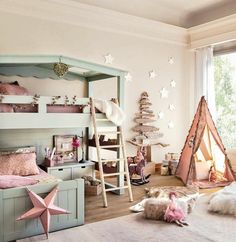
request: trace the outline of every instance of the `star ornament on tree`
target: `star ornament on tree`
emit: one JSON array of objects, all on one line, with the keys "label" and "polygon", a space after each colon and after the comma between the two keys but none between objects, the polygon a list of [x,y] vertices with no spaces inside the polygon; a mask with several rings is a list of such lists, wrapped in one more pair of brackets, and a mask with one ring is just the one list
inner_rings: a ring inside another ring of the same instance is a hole
[{"label": "star ornament on tree", "polygon": [[44,230],[47,237],[48,238],[50,223],[51,215],[68,214],[71,212],[56,206],[53,204],[55,200],[56,195],[58,191],[58,186],[56,186],[44,199],[39,196],[35,193],[27,188],[28,193],[34,207],[16,219],[17,221],[26,219],[35,218],[40,218],[40,220]]}]

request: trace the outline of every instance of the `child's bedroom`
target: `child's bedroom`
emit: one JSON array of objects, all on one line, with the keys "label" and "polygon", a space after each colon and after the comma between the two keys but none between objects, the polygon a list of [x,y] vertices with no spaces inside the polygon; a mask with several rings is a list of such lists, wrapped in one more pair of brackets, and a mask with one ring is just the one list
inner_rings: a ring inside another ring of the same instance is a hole
[{"label": "child's bedroom", "polygon": [[236,241],[236,30],[236,0],[129,0],[0,0],[0,242],[145,242],[170,241],[183,242],[230,242]]}]

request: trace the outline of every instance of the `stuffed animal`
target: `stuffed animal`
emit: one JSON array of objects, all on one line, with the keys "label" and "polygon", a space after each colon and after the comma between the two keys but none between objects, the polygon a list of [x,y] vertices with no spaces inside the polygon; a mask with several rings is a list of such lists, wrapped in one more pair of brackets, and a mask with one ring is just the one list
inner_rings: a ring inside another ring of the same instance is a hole
[{"label": "stuffed animal", "polygon": [[[136,174],[140,176],[141,178],[137,185],[141,185],[146,183],[148,182],[146,176],[145,178],[144,169],[145,165],[146,167],[146,162],[142,153],[141,149],[140,148],[137,152],[137,154],[134,158],[130,157],[127,159],[128,161],[129,170],[131,181],[132,184],[132,176]],[[136,182],[135,184],[132,185],[136,185]]]}]

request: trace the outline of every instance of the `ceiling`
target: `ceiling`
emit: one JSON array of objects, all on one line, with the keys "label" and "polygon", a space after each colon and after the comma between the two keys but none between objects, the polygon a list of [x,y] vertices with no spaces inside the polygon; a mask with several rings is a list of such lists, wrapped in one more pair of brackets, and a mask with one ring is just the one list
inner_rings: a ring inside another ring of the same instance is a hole
[{"label": "ceiling", "polygon": [[190,27],[194,26],[236,13],[236,0],[128,0],[72,0],[78,2],[116,11],[132,15],[162,22],[182,27]]}]

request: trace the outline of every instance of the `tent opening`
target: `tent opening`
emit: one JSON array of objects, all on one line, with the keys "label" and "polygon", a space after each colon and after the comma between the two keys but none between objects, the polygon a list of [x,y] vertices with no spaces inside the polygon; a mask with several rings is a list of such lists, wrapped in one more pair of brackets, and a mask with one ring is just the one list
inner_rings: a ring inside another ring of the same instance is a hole
[{"label": "tent opening", "polygon": [[196,180],[208,180],[211,167],[213,166],[215,171],[216,171],[218,181],[224,181],[228,180],[224,177],[225,165],[225,155],[217,144],[210,130],[208,125],[206,124],[201,142],[198,149],[195,154],[194,156],[195,162]]}]

